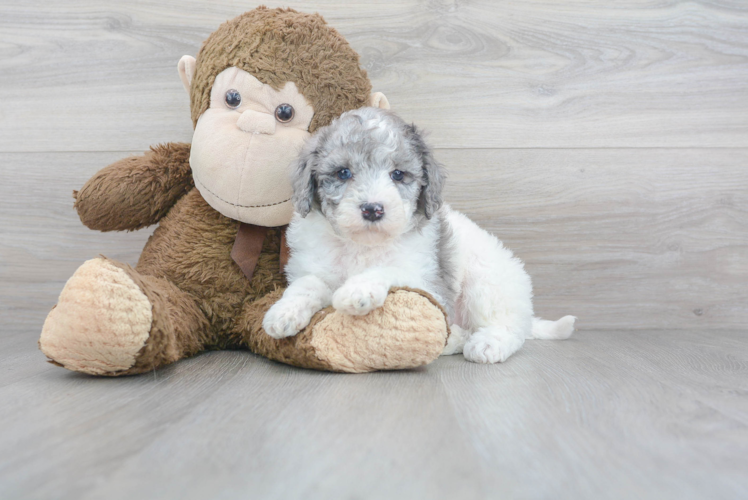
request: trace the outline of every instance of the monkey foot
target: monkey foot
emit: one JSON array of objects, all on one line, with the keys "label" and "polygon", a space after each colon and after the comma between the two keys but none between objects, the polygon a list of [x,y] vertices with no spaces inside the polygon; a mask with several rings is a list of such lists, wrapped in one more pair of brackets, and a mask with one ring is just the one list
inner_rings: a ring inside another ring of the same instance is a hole
[{"label": "monkey foot", "polygon": [[53,362],[71,370],[98,375],[109,374],[131,368],[149,336],[152,320],[152,307],[150,301],[124,269],[106,258],[95,258],[84,263],[67,282],[60,295],[58,303],[49,314],[44,324],[39,344],[42,351]]},{"label": "monkey foot", "polygon": [[316,314],[307,328],[295,336],[275,340],[261,329],[262,316],[274,301],[279,299],[282,291],[278,291],[254,303],[250,321],[253,325],[246,342],[252,351],[272,359],[296,366],[331,371],[355,373],[413,368],[425,365],[439,357],[445,347],[449,333],[444,311],[431,296],[422,291],[401,288],[390,291],[383,306],[361,316],[354,316],[341,313],[330,307]]},{"label": "monkey foot", "polygon": [[449,333],[443,310],[424,292],[399,289],[389,293],[383,306],[372,311],[364,316],[353,316],[329,310],[323,316],[312,323],[311,342],[318,358],[329,363],[332,370],[347,372],[363,372],[412,368],[427,364],[439,357],[445,346]]}]

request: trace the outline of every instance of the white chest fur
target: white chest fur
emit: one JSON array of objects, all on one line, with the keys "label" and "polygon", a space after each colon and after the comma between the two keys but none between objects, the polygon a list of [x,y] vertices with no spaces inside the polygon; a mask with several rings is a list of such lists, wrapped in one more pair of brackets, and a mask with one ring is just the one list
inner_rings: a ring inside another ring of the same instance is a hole
[{"label": "white chest fur", "polygon": [[333,290],[342,285],[348,278],[374,268],[392,269],[402,278],[403,286],[421,287],[429,291],[435,291],[431,283],[438,279],[438,260],[434,250],[438,237],[438,223],[427,224],[418,231],[413,230],[397,238],[378,245],[365,245],[341,238],[335,234],[328,221],[320,213],[312,212],[304,220],[295,215],[287,234],[292,257],[286,271],[290,282],[309,274],[315,274],[325,281]]}]

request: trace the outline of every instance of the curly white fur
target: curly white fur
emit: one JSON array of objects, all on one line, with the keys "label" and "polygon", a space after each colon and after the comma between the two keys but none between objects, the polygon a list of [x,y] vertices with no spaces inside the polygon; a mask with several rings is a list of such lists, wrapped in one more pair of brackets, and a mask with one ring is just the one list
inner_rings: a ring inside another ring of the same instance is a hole
[{"label": "curly white fur", "polygon": [[[285,270],[290,284],[283,297],[265,316],[263,326],[269,335],[278,338],[294,335],[306,326],[315,312],[330,305],[342,312],[353,315],[363,315],[382,305],[391,287],[404,286],[422,289],[432,294],[446,308],[451,324],[452,334],[443,354],[463,353],[466,359],[480,363],[503,362],[523,345],[525,338],[560,339],[569,337],[574,329],[574,316],[567,316],[555,322],[534,318],[531,281],[521,261],[495,237],[480,228],[465,216],[442,204],[440,196],[444,175],[414,127],[407,125],[393,114],[369,107],[347,113],[317,134],[304,150],[297,172],[295,202],[298,211],[288,229],[286,237],[292,254]],[[380,203],[385,210],[383,219],[372,222],[362,217],[360,206],[366,203]],[[351,179],[340,179],[337,174],[343,167],[353,172]],[[393,180],[392,173],[396,169],[404,174],[403,180]]]}]

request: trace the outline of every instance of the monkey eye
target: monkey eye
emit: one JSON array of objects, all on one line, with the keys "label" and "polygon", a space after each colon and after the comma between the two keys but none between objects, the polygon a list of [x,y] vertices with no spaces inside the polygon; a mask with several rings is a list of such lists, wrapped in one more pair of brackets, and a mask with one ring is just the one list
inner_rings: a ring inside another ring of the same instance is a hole
[{"label": "monkey eye", "polygon": [[241,105],[242,99],[240,93],[235,89],[231,89],[226,92],[225,101],[226,105],[230,108],[235,109]]},{"label": "monkey eye", "polygon": [[275,117],[279,122],[284,123],[290,122],[293,118],[295,113],[293,108],[290,104],[284,103],[277,106],[275,110]]},{"label": "monkey eye", "polygon": [[339,179],[343,180],[347,180],[351,178],[352,176],[352,172],[347,168],[342,168],[337,171],[337,175]]},{"label": "monkey eye", "polygon": [[390,173],[391,180],[398,182],[403,180],[404,176],[404,172],[403,172],[399,170],[395,170]]}]

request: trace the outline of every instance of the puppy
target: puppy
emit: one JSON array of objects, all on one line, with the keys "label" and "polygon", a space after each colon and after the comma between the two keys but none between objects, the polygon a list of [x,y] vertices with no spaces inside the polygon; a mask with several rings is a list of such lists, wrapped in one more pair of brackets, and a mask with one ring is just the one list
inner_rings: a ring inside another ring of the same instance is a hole
[{"label": "puppy", "polygon": [[520,260],[498,240],[464,216],[441,202],[445,174],[416,128],[391,113],[371,107],[347,112],[310,139],[302,151],[294,176],[294,204],[296,212],[286,234],[291,253],[286,270],[289,286],[281,299],[268,310],[263,322],[264,331],[276,339],[295,335],[305,327],[316,312],[332,304],[339,312],[362,316],[383,305],[391,287],[403,286],[426,290],[444,306],[451,324],[451,336],[443,354],[463,353],[467,360],[480,363],[503,362],[523,345],[525,338],[568,339],[574,328],[575,317],[569,315],[555,322],[533,318],[532,283]]}]

